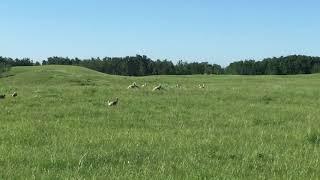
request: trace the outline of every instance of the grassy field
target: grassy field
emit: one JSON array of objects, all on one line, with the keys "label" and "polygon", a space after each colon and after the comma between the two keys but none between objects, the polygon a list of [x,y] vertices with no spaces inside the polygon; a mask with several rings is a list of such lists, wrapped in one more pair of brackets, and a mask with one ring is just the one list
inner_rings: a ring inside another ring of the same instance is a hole
[{"label": "grassy field", "polygon": [[[320,179],[320,75],[276,76],[211,76],[207,75],[189,76],[171,76],[125,77],[107,75],[83,68],[68,66],[40,66],[38,67],[17,67],[12,69],[9,77],[0,78],[0,94],[8,94],[5,99],[0,100],[0,179],[72,179],[221,179]],[[126,89],[134,81],[141,85],[146,82],[148,87],[135,89]],[[119,97],[119,104],[114,107],[108,107],[105,101]],[[165,86],[164,90],[152,92],[152,87],[160,83]],[[14,91],[18,91],[18,97],[14,98],[9,96]],[[205,89],[198,89],[199,83],[207,85]],[[181,84],[180,88],[174,87],[177,83]]]}]

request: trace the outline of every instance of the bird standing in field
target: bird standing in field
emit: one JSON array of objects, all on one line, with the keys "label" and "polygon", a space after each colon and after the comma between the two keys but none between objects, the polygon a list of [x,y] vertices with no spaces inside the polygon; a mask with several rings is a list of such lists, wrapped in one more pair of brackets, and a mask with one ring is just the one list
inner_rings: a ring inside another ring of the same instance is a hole
[{"label": "bird standing in field", "polygon": [[113,106],[117,105],[118,101],[118,96],[115,101],[109,101],[108,99],[108,106]]},{"label": "bird standing in field", "polygon": [[5,95],[0,95],[0,99],[4,99],[5,97]]},{"label": "bird standing in field", "polygon": [[132,84],[128,86],[128,89],[138,88],[139,87],[134,81]]},{"label": "bird standing in field", "polygon": [[18,95],[17,92],[15,92],[10,96],[15,97]]},{"label": "bird standing in field", "polygon": [[200,89],[205,88],[205,85],[204,84],[200,85],[199,83],[199,88],[202,88]]},{"label": "bird standing in field", "polygon": [[160,83],[158,86],[154,87],[152,91],[159,90],[162,88]]}]

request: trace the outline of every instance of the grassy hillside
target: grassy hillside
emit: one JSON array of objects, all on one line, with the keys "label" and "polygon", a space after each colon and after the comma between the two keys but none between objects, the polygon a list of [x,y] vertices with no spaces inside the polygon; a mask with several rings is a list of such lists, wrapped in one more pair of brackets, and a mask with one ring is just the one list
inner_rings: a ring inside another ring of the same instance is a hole
[{"label": "grassy hillside", "polygon": [[[0,94],[7,94],[6,99],[0,99],[0,179],[20,178],[27,179],[81,178],[138,179],[207,179],[214,177],[221,179],[268,179],[272,178],[285,179],[316,179],[320,177],[320,75],[278,76],[171,76],[125,77],[106,75],[80,67],[64,66],[44,66],[42,67],[16,67],[11,70],[11,76],[0,79]],[[146,82],[148,87],[130,90],[125,88],[134,81],[140,84]],[[115,107],[108,107],[105,102],[119,96],[119,104]],[[166,88],[162,91],[152,92],[152,87],[160,83]],[[14,91],[18,92],[18,97],[14,98],[9,96]],[[197,87],[199,83],[207,85],[204,90]],[[181,88],[174,87],[177,83],[181,84]]]}]

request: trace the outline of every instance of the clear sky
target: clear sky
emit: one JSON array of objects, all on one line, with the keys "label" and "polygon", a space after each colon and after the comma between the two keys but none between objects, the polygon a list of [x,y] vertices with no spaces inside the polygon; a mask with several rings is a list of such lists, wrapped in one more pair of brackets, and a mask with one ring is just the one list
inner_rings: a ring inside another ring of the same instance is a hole
[{"label": "clear sky", "polygon": [[191,61],[204,61],[225,65],[233,61],[253,58],[259,60],[265,57],[269,57],[294,54],[302,54],[316,56],[320,56],[320,0],[314,0],[182,0],[0,0],[0,56],[15,57],[29,57],[38,60],[45,59],[50,56],[64,56],[85,58],[111,56],[122,56],[144,54],[154,59],[162,59],[166,58],[175,62],[180,59]]}]

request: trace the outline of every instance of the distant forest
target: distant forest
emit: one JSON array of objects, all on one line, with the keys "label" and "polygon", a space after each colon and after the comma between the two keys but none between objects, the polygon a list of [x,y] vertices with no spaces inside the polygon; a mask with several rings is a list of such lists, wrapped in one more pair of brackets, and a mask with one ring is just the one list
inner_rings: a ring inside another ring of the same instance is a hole
[{"label": "distant forest", "polygon": [[109,74],[129,76],[165,75],[182,75],[205,74],[220,74],[243,75],[284,75],[303,74],[320,73],[320,57],[316,57],[299,55],[294,55],[282,57],[267,58],[261,61],[250,60],[246,60],[234,62],[223,68],[219,65],[206,62],[185,62],[181,60],[174,64],[173,62],[166,60],[153,60],[144,55],[135,55],[137,56],[115,57],[106,57],[102,59],[98,58],[85,59],[62,57],[50,57],[45,60],[43,60],[41,64],[28,58],[18,59],[14,59],[0,56],[0,74],[10,69],[10,67],[19,66],[29,66],[52,65],[70,65],[81,66],[101,72]]}]

